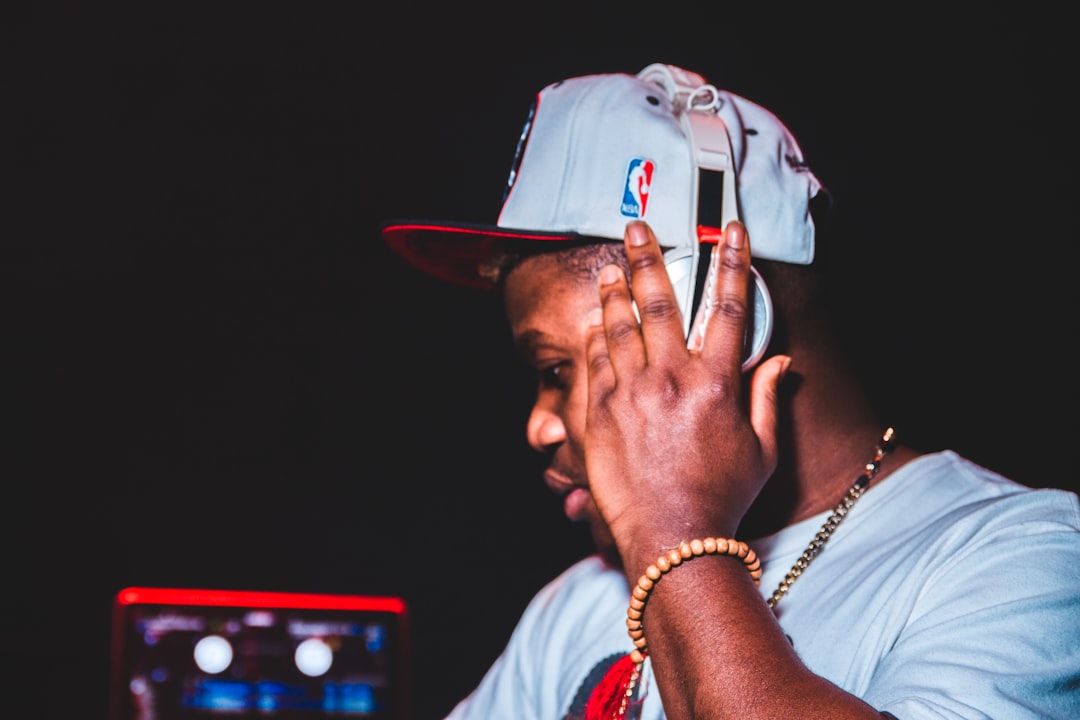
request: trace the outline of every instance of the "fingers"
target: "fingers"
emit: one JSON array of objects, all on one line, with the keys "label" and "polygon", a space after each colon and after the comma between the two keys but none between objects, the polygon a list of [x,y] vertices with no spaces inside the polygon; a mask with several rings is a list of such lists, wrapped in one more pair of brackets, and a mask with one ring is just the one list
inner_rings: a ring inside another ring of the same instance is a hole
[{"label": "fingers", "polygon": [[600,269],[598,280],[601,308],[591,314],[587,340],[587,356],[590,372],[590,383],[602,388],[601,380],[617,381],[620,375],[627,376],[640,371],[646,364],[645,351],[627,279],[621,268],[615,265],[608,265]]},{"label": "fingers", "polygon": [[[685,357],[687,346],[679,307],[657,238],[647,223],[637,221],[627,223],[624,242],[631,273],[629,281],[617,266],[604,267],[600,273],[599,288],[603,324],[590,327],[588,356],[591,368],[602,364],[614,383],[620,374],[629,376],[647,366],[672,367]],[[751,305],[751,277],[749,240],[744,226],[736,220],[724,229],[710,258],[710,278],[702,301],[704,337],[695,339],[692,347],[706,357],[716,370],[733,378],[741,377],[746,333]]]},{"label": "fingers", "polygon": [[643,221],[628,222],[624,236],[624,245],[632,276],[629,280],[618,266],[611,265],[601,269],[598,281],[602,313],[591,316],[587,339],[587,352],[590,386],[599,397],[611,389],[620,377],[629,378],[640,372],[648,365],[674,361],[678,352],[685,355],[686,349],[681,317],[659,244],[650,227]]},{"label": "fingers", "polygon": [[751,310],[751,260],[748,236],[744,227],[739,221],[733,221],[725,228],[719,241],[711,254],[709,271],[712,281],[707,288],[702,302],[708,307],[703,340],[701,342],[702,354],[723,371],[731,373],[736,377],[741,373],[745,344],[745,338]]},{"label": "fingers", "polygon": [[604,406],[604,400],[615,387],[615,378],[607,348],[607,341],[604,325],[604,311],[600,308],[596,308],[589,312],[586,334],[586,358],[588,378],[588,406],[590,415]]},{"label": "fingers", "polygon": [[685,354],[686,344],[682,318],[662,252],[656,237],[649,225],[640,221],[628,223],[624,236],[624,242],[631,273],[633,299],[640,317],[640,331],[646,362],[651,365],[662,365]]}]

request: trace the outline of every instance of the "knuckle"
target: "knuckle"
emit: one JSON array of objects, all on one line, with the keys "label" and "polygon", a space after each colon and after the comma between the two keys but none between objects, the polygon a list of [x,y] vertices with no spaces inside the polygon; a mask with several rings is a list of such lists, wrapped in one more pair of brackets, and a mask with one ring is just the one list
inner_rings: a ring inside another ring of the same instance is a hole
[{"label": "knuckle", "polygon": [[608,341],[618,345],[623,344],[635,338],[638,332],[638,328],[635,322],[627,320],[623,320],[615,322],[608,328],[606,333]]},{"label": "knuckle", "polygon": [[640,253],[628,258],[629,265],[631,269],[631,274],[652,269],[658,267],[663,268],[663,259],[661,255],[654,253]]},{"label": "knuckle", "polygon": [[585,340],[586,344],[586,350],[589,355],[604,355],[606,351],[606,341],[604,327],[598,326],[587,331]]},{"label": "knuckle", "polygon": [[724,269],[730,271],[741,271],[748,270],[750,263],[738,253],[734,252],[727,252],[722,255],[721,260],[721,264]]},{"label": "knuckle", "polygon": [[666,296],[656,296],[658,297],[647,298],[638,305],[639,311],[643,319],[647,318],[654,321],[664,321],[678,316],[679,311],[678,307],[673,298]]},{"label": "knuckle", "polygon": [[728,294],[720,298],[714,310],[717,313],[728,319],[735,320],[741,320],[747,317],[748,308],[745,300],[737,296]]},{"label": "knuckle", "polygon": [[588,360],[589,367],[590,371],[597,374],[602,372],[609,368],[611,364],[610,357],[606,354],[593,354]]},{"label": "knuckle", "polygon": [[684,396],[683,385],[679,377],[675,372],[669,371],[664,371],[659,374],[656,380],[659,394],[666,406],[676,406],[682,403]]},{"label": "knuckle", "polygon": [[601,289],[601,302],[605,307],[614,302],[621,301],[629,302],[630,298],[629,293],[625,286],[616,283],[611,285],[606,286]]}]

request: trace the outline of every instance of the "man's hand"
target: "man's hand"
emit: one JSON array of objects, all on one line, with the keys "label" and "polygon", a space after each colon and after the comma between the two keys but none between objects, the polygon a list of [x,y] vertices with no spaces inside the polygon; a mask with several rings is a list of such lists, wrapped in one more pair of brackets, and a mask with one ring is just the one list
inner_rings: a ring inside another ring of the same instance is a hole
[{"label": "man's hand", "polygon": [[688,350],[678,306],[658,242],[648,224],[633,221],[626,226],[625,244],[631,270],[630,283],[617,266],[605,266],[598,279],[601,308],[594,311],[587,337],[589,391],[585,453],[591,492],[629,567],[645,567],[661,551],[692,537],[731,536],[776,465],[776,388],[791,359],[775,355],[756,368],[747,385],[741,368],[745,330],[752,307],[749,240],[741,223],[731,222],[710,258],[718,275],[703,341]]}]

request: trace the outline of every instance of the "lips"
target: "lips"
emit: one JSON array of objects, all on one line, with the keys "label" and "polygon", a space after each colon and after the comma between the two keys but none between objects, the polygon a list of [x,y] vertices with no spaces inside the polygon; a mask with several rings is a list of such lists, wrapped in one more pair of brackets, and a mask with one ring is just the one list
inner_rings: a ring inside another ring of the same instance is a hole
[{"label": "lips", "polygon": [[591,497],[586,486],[574,482],[562,473],[554,469],[548,469],[544,475],[545,483],[549,489],[564,500],[564,512],[568,519],[575,521],[586,520]]},{"label": "lips", "polygon": [[586,488],[576,487],[564,497],[564,513],[571,521],[584,521],[588,519],[587,511],[591,503],[591,496],[589,492]]}]

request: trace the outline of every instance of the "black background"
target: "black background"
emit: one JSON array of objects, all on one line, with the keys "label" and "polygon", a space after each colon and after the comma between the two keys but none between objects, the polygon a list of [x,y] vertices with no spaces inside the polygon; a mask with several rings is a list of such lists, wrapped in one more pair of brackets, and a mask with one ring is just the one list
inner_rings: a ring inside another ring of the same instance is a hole
[{"label": "black background", "polygon": [[154,585],[400,595],[412,608],[415,718],[440,718],[494,660],[531,593],[590,548],[584,529],[567,524],[522,433],[532,387],[510,348],[497,298],[439,284],[406,267],[380,244],[378,223],[397,216],[493,222],[521,123],[537,89],[566,75],[638,70],[655,60],[683,65],[774,110],[797,134],[809,161],[835,195],[838,215],[851,238],[849,320],[859,328],[868,382],[902,435],[928,449],[952,447],[1029,485],[1075,488],[1076,319],[1075,62],[1065,18],[1026,3],[1022,12],[942,16],[940,8],[745,12],[726,3],[656,5],[395,3],[67,4],[3,11],[4,227],[3,235],[5,456],[3,636],[6,662],[4,713],[16,717],[105,717],[110,603],[125,585]]}]

